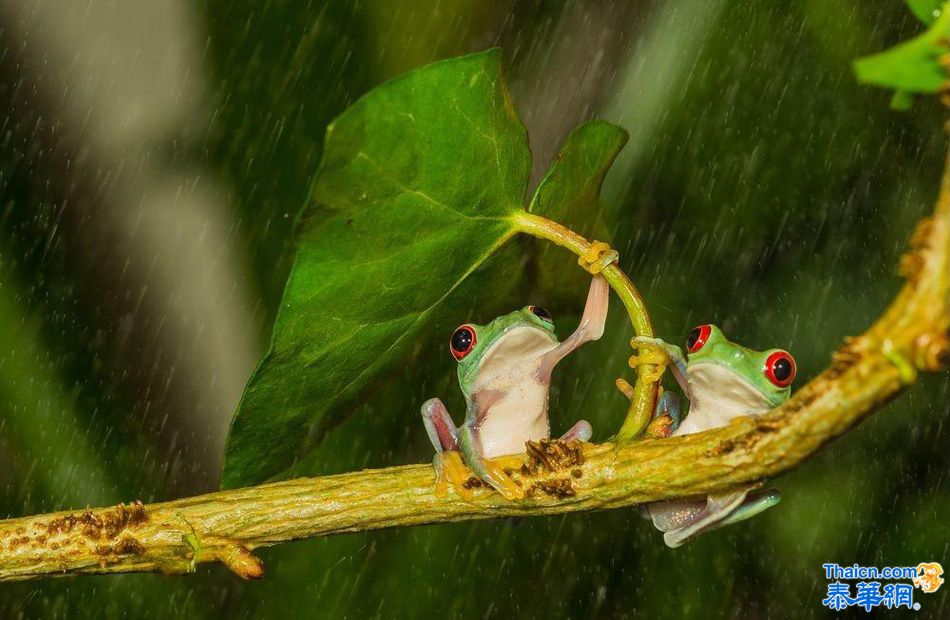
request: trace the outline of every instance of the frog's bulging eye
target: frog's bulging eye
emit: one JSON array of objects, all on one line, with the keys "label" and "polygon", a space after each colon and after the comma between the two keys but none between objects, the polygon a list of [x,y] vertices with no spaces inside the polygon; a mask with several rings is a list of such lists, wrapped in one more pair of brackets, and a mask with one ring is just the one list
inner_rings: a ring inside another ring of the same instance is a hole
[{"label": "frog's bulging eye", "polygon": [[764,371],[767,378],[777,387],[782,388],[789,386],[794,380],[797,373],[797,366],[793,357],[787,351],[777,351],[769,356],[765,363]]},{"label": "frog's bulging eye", "polygon": [[472,351],[476,343],[476,332],[470,325],[463,325],[456,329],[451,338],[450,345],[450,349],[452,354],[456,360],[461,360]]},{"label": "frog's bulging eye", "polygon": [[546,309],[536,306],[532,305],[528,308],[534,315],[549,323],[553,323],[553,319],[550,313]]},{"label": "frog's bulging eye", "polygon": [[688,353],[694,353],[702,349],[708,340],[712,330],[710,325],[703,325],[695,328],[689,332],[686,341],[686,345]]}]

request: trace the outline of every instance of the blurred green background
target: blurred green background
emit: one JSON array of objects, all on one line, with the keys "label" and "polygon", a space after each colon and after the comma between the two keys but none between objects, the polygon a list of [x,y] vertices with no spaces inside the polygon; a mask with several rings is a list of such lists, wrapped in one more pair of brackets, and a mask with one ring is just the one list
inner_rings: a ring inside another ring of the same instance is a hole
[{"label": "blurred green background", "polygon": [[[226,429],[247,377],[263,350],[293,253],[292,222],[318,162],[325,125],[354,99],[385,79],[434,60],[498,45],[503,48],[514,101],[529,131],[537,180],[570,128],[592,117],[626,126],[632,138],[606,183],[606,207],[624,267],[642,289],[659,335],[677,342],[695,322],[716,322],[734,339],[755,348],[786,347],[798,357],[801,383],[825,366],[833,349],[872,322],[900,286],[895,267],[915,222],[933,207],[945,148],[940,105],[922,100],[907,114],[888,110],[889,93],[857,85],[849,62],[905,39],[923,29],[902,3],[849,0],[739,3],[722,0],[546,0],[336,1],[158,0],[132,3],[18,0],[0,6],[2,124],[0,162],[0,498],[5,516],[123,501],[172,499],[215,488]],[[2,617],[70,616],[385,617],[435,615],[494,617],[674,617],[819,615],[826,584],[820,564],[914,565],[922,561],[947,561],[948,378],[932,376],[796,470],[780,478],[783,504],[761,516],[671,551],[636,510],[383,531],[290,544],[264,551],[265,581],[244,584],[216,565],[185,578],[144,575],[53,580],[0,587]],[[440,342],[425,342],[422,355],[329,436],[300,473],[323,473],[430,460],[431,449],[417,415],[420,402],[439,394],[461,416],[453,365]],[[619,425],[625,408],[612,380],[624,372],[629,329],[614,311],[605,338],[575,355],[556,372],[551,422],[557,432],[584,416],[603,440]],[[565,331],[582,304],[536,299],[526,290],[524,302],[550,303]],[[929,615],[949,614],[948,588],[917,598]],[[576,269],[565,253],[545,269]],[[471,318],[491,301],[472,298]]]}]

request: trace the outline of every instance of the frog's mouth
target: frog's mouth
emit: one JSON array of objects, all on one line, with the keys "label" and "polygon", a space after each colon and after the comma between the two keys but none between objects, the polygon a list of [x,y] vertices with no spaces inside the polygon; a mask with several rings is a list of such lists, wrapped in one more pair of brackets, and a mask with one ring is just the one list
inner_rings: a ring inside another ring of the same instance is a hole
[{"label": "frog's mouth", "polygon": [[534,359],[539,361],[543,355],[557,346],[558,342],[551,333],[540,328],[526,325],[522,325],[506,330],[487,349],[479,369],[479,382],[491,378],[498,378],[508,375],[515,379],[523,374],[527,367],[531,366]]}]

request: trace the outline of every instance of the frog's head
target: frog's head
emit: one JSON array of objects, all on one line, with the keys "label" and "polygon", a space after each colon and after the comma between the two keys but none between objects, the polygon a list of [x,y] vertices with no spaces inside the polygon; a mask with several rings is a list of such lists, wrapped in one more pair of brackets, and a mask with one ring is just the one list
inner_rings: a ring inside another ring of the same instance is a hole
[{"label": "frog's head", "polygon": [[771,349],[764,351],[755,351],[730,342],[716,325],[703,325],[693,329],[688,335],[686,345],[688,356],[687,372],[691,391],[696,390],[701,400],[716,401],[722,406],[744,409],[746,413],[759,413],[777,406],[788,399],[797,368],[794,358],[788,352],[781,349]]},{"label": "frog's head", "polygon": [[551,314],[537,306],[527,306],[521,309],[499,317],[485,325],[466,323],[456,329],[450,340],[450,351],[458,363],[458,374],[460,386],[466,395],[473,391],[477,379],[501,374],[520,366],[524,360],[535,357],[549,350],[558,343]]}]

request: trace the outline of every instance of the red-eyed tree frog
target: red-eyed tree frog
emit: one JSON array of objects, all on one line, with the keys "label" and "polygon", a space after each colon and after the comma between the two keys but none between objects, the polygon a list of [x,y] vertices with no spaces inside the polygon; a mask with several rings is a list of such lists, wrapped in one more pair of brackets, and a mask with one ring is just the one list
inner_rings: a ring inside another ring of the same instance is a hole
[{"label": "red-eyed tree frog", "polygon": [[[525,453],[525,442],[549,438],[548,404],[551,375],[555,365],[584,343],[598,339],[602,336],[608,308],[609,287],[603,276],[593,275],[580,325],[564,342],[558,342],[551,314],[538,306],[529,306],[499,317],[484,325],[467,323],[456,329],[450,340],[450,352],[458,363],[458,380],[466,402],[466,415],[462,426],[457,428],[442,401],[436,398],[428,400],[421,409],[426,430],[437,453],[434,462],[439,480],[447,477],[464,498],[460,485],[469,475],[462,461],[480,478],[508,499],[520,499],[525,491],[511,479],[495,459],[502,456]],[[601,245],[592,257],[593,267],[585,265],[593,274],[617,259],[616,252]],[[593,433],[589,422],[580,420],[560,438],[588,441]]]},{"label": "red-eyed tree frog", "polygon": [[[663,393],[657,405],[652,429],[662,429],[654,435],[684,435],[726,425],[734,418],[764,413],[788,400],[797,369],[795,359],[785,350],[754,351],[730,342],[717,326],[703,325],[691,330],[686,341],[688,359],[678,347],[654,338],[636,337],[632,343],[637,352],[631,360],[631,365],[652,364],[660,371],[668,365],[690,404],[688,414],[680,423],[679,401],[675,394]],[[706,501],[668,501],[649,504],[647,511],[655,526],[664,533],[664,542],[671,547],[676,547],[699,534],[752,517],[779,503],[780,495],[777,489],[752,493],[753,486],[707,497]]]}]

